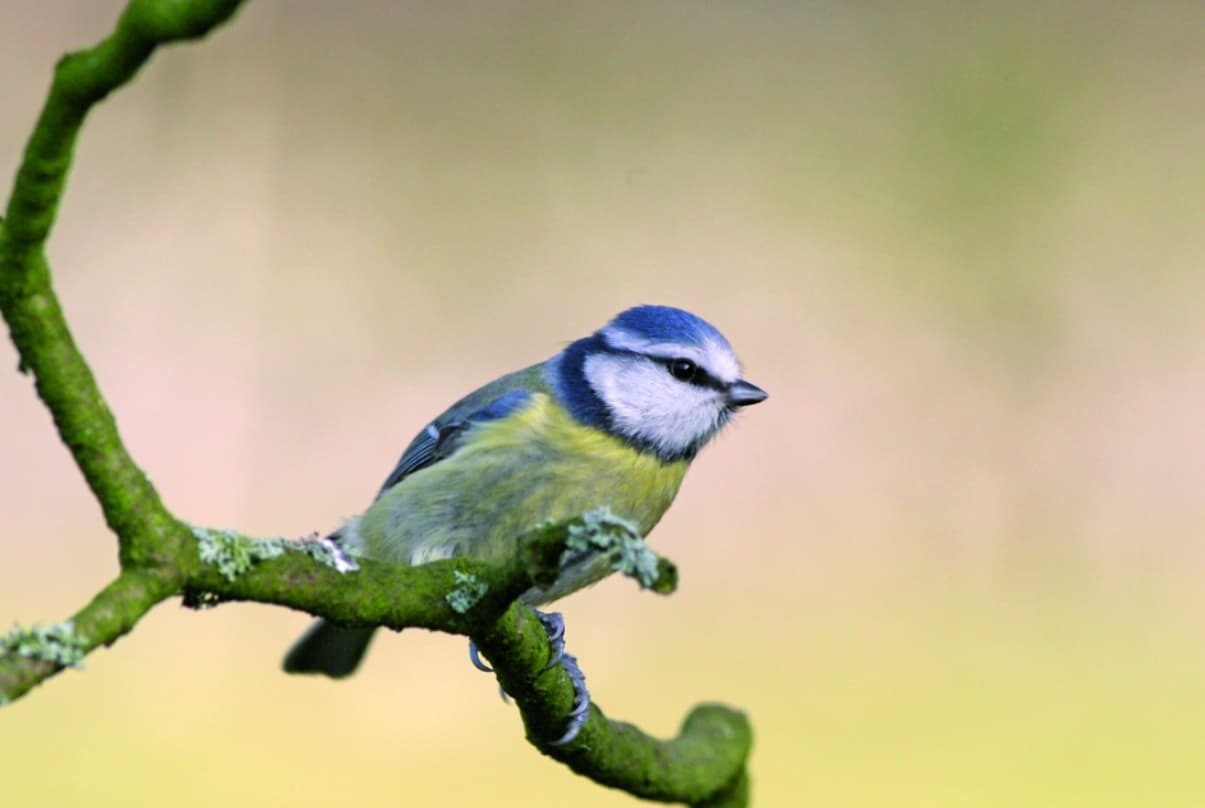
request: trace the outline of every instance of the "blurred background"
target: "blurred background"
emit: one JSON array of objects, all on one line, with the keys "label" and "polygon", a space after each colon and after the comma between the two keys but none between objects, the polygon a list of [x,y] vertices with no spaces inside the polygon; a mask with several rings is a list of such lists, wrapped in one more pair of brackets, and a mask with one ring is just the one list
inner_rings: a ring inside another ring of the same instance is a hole
[{"label": "blurred background", "polygon": [[[569,641],[606,713],[668,737],[694,702],[717,699],[749,710],[757,736],[751,767],[758,806],[1202,805],[1205,793],[1205,271],[1205,118],[1201,114],[1205,5],[1190,3],[891,3],[255,2],[203,44],[170,48],[88,119],[49,253],[62,303],[134,455],[181,518],[267,536],[331,529],[366,505],[412,435],[454,398],[501,373],[545,358],[631,304],[653,302],[686,306],[722,328],[741,354],[748,377],[772,393],[701,456],[652,543],[681,566],[681,591],[664,599],[614,579],[563,602]],[[632,798],[597,787],[534,752],[491,679],[469,666],[464,639],[413,631],[379,638],[363,671],[343,683],[285,677],[278,661],[308,618],[277,608],[237,604],[198,614],[170,602],[154,610],[131,635],[2,711],[5,800],[28,805],[276,805],[624,805]],[[116,573],[116,546],[6,340],[0,346],[0,623],[63,620]],[[8,185],[59,54],[103,37],[122,6],[117,1],[0,2],[0,174]]]}]

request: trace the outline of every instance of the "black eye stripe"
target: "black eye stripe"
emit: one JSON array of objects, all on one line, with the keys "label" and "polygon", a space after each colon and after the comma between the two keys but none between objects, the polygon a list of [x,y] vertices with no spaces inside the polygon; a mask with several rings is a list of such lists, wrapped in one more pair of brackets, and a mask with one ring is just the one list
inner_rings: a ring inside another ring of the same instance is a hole
[{"label": "black eye stripe", "polygon": [[[720,380],[710,374],[707,370],[697,363],[694,363],[696,368],[693,378],[688,383],[702,388],[711,389],[723,392],[729,389],[731,385]],[[663,366],[668,370],[673,363],[685,357],[679,357],[661,356],[643,353],[637,351],[606,346],[602,352],[614,355],[624,355],[636,357],[652,361]]]},{"label": "black eye stripe", "polygon": [[[728,387],[721,382],[692,360],[687,360],[681,357],[670,358],[650,356],[650,358],[666,367],[674,377],[685,383],[708,389],[724,390]],[[688,362],[693,368],[693,373],[687,378],[680,378],[674,371],[674,366],[681,362]]]}]

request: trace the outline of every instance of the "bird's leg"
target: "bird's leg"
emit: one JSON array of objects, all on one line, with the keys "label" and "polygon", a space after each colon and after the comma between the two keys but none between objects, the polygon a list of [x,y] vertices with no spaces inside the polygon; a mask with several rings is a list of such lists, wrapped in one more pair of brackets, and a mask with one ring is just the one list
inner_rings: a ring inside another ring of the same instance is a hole
[{"label": "bird's leg", "polygon": [[[550,646],[551,658],[542,671],[548,671],[559,664],[568,675],[573,685],[575,694],[573,706],[568,715],[568,726],[564,734],[551,744],[555,745],[563,745],[573,740],[587,721],[590,702],[590,697],[585,681],[585,677],[577,663],[575,656],[565,653],[565,629],[563,617],[560,613],[545,613],[533,608],[535,614],[546,632]],[[492,669],[481,660],[476,645],[470,640],[469,654],[472,664],[478,669],[484,672],[492,672]],[[503,689],[502,696],[506,701],[506,694]]]}]

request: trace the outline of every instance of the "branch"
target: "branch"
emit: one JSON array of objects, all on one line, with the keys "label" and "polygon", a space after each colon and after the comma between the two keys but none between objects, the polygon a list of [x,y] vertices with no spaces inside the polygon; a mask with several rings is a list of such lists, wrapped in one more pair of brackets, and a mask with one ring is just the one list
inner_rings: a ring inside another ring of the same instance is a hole
[{"label": "branch", "polygon": [[550,652],[543,627],[516,599],[533,586],[545,586],[555,579],[566,552],[580,552],[584,540],[647,588],[666,594],[677,585],[674,565],[653,555],[629,527],[608,534],[610,514],[592,514],[536,529],[518,541],[519,552],[505,565],[460,558],[414,567],[345,559],[328,541],[254,540],[236,533],[191,527],[169,512],[148,479],[128,453],[88,365],[74,343],[51,283],[45,248],[62,196],[76,138],[91,107],[131,79],[160,45],[203,36],[232,17],[241,0],[131,0],[111,35],[93,48],[66,55],[57,65],[48,97],[24,153],[0,229],[0,308],[20,357],[20,371],[33,374],[36,389],[117,538],[122,572],[69,620],[47,628],[15,629],[0,639],[0,704],[13,700],[67,667],[78,666],[88,653],[125,635],[154,605],[179,594],[189,606],[206,607],[229,601],[254,601],[296,608],[346,625],[414,626],[470,636],[494,665],[500,683],[519,705],[529,741],[544,753],[595,781],[649,799],[712,806],[746,806],[749,782],[744,767],[753,740],[750,724],[742,713],[716,704],[695,707],[675,739],[659,742],[629,724],[610,720],[594,705],[578,738],[563,746],[554,745],[574,698],[574,687],[561,666],[546,670]]},{"label": "branch", "polygon": [[[47,98],[25,150],[0,228],[0,309],[20,358],[19,370],[33,374],[37,393],[51,413],[57,429],[101,507],[107,524],[117,536],[122,573],[66,624],[71,627],[75,647],[86,652],[121,637],[152,606],[179,591],[183,581],[176,560],[188,553],[188,534],[164,506],[148,478],[128,454],[107,405],[84,358],[77,349],[52,286],[44,247],[57,214],[78,133],[91,107],[132,78],[158,45],[202,36],[231,17],[240,0],[201,0],[190,4],[133,0],[122,14],[113,33],[95,47],[66,55],[58,62]],[[31,657],[0,657],[0,700],[14,699],[60,669],[30,647]],[[9,636],[15,644],[22,640],[18,633]]]},{"label": "branch", "polygon": [[[153,605],[173,594],[183,594],[186,605],[205,609],[228,601],[250,601],[291,607],[347,625],[376,625],[397,629],[416,627],[470,636],[495,666],[500,684],[518,703],[532,745],[594,781],[650,799],[698,804],[740,779],[751,744],[751,727],[743,713],[718,705],[700,705],[688,716],[678,737],[669,741],[655,740],[630,724],[609,720],[596,705],[576,741],[564,746],[554,745],[576,693],[562,667],[546,668],[550,652],[546,635],[531,611],[515,602],[522,593],[555,577],[565,553],[575,553],[574,540],[596,518],[587,515],[536,529],[519,541],[520,551],[504,566],[462,557],[411,567],[359,559],[352,575],[328,542],[253,538],[230,532],[187,527],[199,548],[178,561],[185,581],[178,591],[167,589],[162,578],[136,571],[124,572],[74,618],[71,633],[37,647],[32,632],[11,635],[10,646],[22,640],[29,644],[29,653],[0,655],[0,692],[13,698],[128,631]],[[618,559],[648,552],[645,565],[634,565],[629,573],[655,592],[670,593],[677,585],[673,563],[653,556],[639,539],[638,548],[625,545],[613,554]]]},{"label": "branch", "polygon": [[542,752],[595,781],[647,799],[696,805],[746,805],[744,765],[752,746],[752,729],[745,714],[720,704],[697,705],[686,718],[678,736],[668,742],[652,738],[633,725],[607,719],[601,709],[591,703],[589,719],[575,740],[563,747],[552,742],[564,729],[564,718],[574,703],[574,690],[567,674],[559,666],[547,671],[548,653],[545,631],[530,610],[515,604],[486,630],[472,635],[475,643],[494,665],[501,687],[514,698],[522,714],[529,741]]},{"label": "branch", "polygon": [[[608,720],[596,705],[576,741],[561,747],[551,742],[561,734],[576,691],[562,667],[547,668],[550,652],[545,632],[530,610],[515,601],[527,590],[554,580],[565,554],[580,551],[573,543],[613,517],[591,514],[535,529],[518,543],[520,550],[505,566],[461,557],[412,567],[362,560],[355,575],[340,574],[336,561],[319,556],[320,565],[300,551],[322,543],[299,544],[277,539],[286,550],[252,566],[244,575],[219,562],[194,569],[186,586],[186,603],[202,605],[229,600],[248,600],[289,606],[349,625],[377,625],[398,629],[414,626],[470,636],[495,667],[500,685],[519,705],[531,744],[594,781],[653,800],[699,804],[743,782],[743,768],[752,744],[752,729],[744,714],[720,705],[700,705],[688,716],[678,737],[670,741],[655,740],[630,724]],[[671,563],[652,554],[642,540],[621,540],[607,546],[604,538],[593,541],[618,561],[641,558],[621,569],[655,592],[666,594],[676,589],[677,571]],[[241,542],[265,543],[223,532],[232,549],[229,557],[248,557],[238,550]],[[467,601],[458,597],[467,587],[474,593]],[[712,805],[744,805],[739,801]]]},{"label": "branch", "polygon": [[5,637],[0,637],[0,706],[20,697],[40,683],[68,667],[80,667],[84,657],[98,647],[108,645],[126,633],[156,604],[177,593],[176,583],[169,577],[150,570],[125,570],[70,619],[47,629],[13,630]]},{"label": "branch", "polygon": [[76,138],[89,110],[107,95],[130,80],[160,44],[202,36],[231,17],[241,0],[195,0],[191,3],[133,0],[122,14],[113,33],[95,47],[69,54],[59,61],[45,105],[28,142],[7,207],[7,216],[0,233],[0,307],[20,356],[22,371],[33,372],[38,394],[49,409],[60,434],[101,505],[107,523],[118,537],[122,564],[161,563],[167,566],[180,547],[166,543],[172,520],[147,477],[130,458],[88,366],[76,348],[52,288],[44,248],[61,200]]}]

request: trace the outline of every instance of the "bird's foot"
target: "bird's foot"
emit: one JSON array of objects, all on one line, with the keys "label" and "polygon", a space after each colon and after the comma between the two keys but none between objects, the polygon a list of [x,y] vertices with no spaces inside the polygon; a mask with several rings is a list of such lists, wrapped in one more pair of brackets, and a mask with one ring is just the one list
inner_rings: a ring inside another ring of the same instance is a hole
[{"label": "bird's foot", "polygon": [[586,722],[589,714],[590,696],[585,681],[585,677],[577,663],[575,655],[565,653],[565,629],[563,617],[560,613],[545,613],[533,609],[545,630],[548,637],[552,655],[544,670],[549,670],[559,664],[569,676],[574,688],[574,703],[568,715],[568,726],[564,734],[556,740],[551,745],[565,745],[576,737]]},{"label": "bird's foot", "polygon": [[[550,645],[551,658],[543,670],[550,670],[559,664],[568,675],[573,685],[575,694],[573,706],[568,714],[568,726],[564,734],[556,740],[551,745],[565,745],[576,737],[586,722],[589,714],[590,698],[585,681],[585,677],[577,663],[575,656],[565,653],[565,629],[563,617],[558,613],[545,613],[533,609],[545,631]],[[481,660],[476,645],[470,640],[469,652],[471,663],[479,670],[490,673],[494,670]],[[507,695],[503,689],[502,698],[506,701]]]}]

